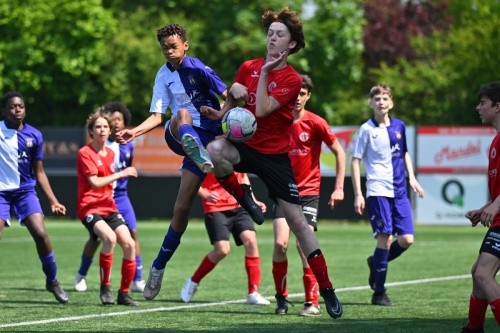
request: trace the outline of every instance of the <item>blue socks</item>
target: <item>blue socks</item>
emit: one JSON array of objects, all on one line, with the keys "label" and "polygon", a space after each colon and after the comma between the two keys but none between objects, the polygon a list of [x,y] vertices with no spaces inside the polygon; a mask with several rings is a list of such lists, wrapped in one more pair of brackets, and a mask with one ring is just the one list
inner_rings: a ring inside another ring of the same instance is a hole
[{"label": "blue socks", "polygon": [[179,245],[183,233],[178,232],[173,229],[170,224],[167,234],[166,234],[160,250],[157,257],[153,262],[152,265],[155,269],[160,270],[164,269],[168,261],[169,261]]},{"label": "blue socks", "polygon": [[142,257],[141,255],[137,255],[135,256],[136,262],[136,269],[134,279],[134,281],[141,281],[142,279],[142,270],[143,266],[142,261]]},{"label": "blue socks", "polygon": [[81,260],[81,264],[78,273],[79,274],[83,276],[86,276],[91,265],[93,261],[93,257],[88,257],[84,254],[82,254]]},{"label": "blue socks", "polygon": [[407,250],[407,249],[400,246],[397,240],[396,240],[392,242],[390,249],[389,255],[388,257],[388,261],[391,261],[395,259],[400,256],[403,252]]},{"label": "blue socks", "polygon": [[57,267],[55,259],[53,252],[48,253],[50,254],[39,256],[39,257],[42,264],[42,269],[46,276],[46,281],[49,282],[53,282],[57,280],[56,276],[57,272]]},{"label": "blue socks", "polygon": [[184,134],[189,134],[195,138],[197,142],[200,147],[204,147],[199,136],[192,126],[188,124],[183,124],[185,125],[181,125],[179,129],[179,135],[181,139]]},{"label": "blue socks", "polygon": [[374,278],[375,284],[375,292],[385,292],[385,283],[386,279],[388,262],[389,250],[381,249],[376,247],[373,257]]}]

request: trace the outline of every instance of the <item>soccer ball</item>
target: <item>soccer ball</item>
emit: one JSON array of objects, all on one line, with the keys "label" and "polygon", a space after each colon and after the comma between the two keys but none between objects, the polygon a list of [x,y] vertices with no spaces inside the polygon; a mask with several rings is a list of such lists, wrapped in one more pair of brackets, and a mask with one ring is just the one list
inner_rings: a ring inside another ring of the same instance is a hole
[{"label": "soccer ball", "polygon": [[254,134],[257,128],[257,123],[255,118],[253,114],[248,110],[244,108],[240,107],[235,107],[227,112],[224,116],[222,120],[222,129],[227,138],[228,139],[233,142],[243,142],[251,138]]}]

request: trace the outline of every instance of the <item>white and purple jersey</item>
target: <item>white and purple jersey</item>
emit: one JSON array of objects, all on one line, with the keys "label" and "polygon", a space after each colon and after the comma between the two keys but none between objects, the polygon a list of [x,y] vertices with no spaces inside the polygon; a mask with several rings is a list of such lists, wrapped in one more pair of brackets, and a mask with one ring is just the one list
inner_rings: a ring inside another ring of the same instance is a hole
[{"label": "white and purple jersey", "polygon": [[[116,142],[108,140],[106,144],[113,151],[115,155],[114,166],[115,164],[115,172],[119,172],[123,170],[132,165],[133,156],[134,152],[134,146],[133,141],[125,144],[120,144]],[[127,195],[128,176],[123,178],[121,178],[114,182],[113,187],[113,197],[115,197],[123,195]]]},{"label": "white and purple jersey", "polygon": [[6,126],[5,121],[0,121],[0,159],[1,163],[0,174],[0,191],[34,188],[36,184],[36,179],[33,173],[32,164],[35,160],[43,160],[43,138],[41,132],[35,128],[25,123],[22,130],[11,129]]},{"label": "white and purple jersey", "polygon": [[203,128],[218,134],[220,134],[220,121],[211,120],[205,116],[200,114],[200,110],[201,106],[210,106],[220,111],[220,104],[215,94],[220,94],[225,91],[227,87],[211,68],[202,63],[199,59],[186,56],[183,60],[179,69],[175,70],[172,65],[168,63],[160,68],[156,76],[153,91],[150,112],[160,113],[164,114],[167,108],[170,108],[173,116],[177,115],[179,109],[184,108],[188,110],[193,119],[193,126]]},{"label": "white and purple jersey", "polygon": [[390,126],[381,128],[373,117],[360,127],[355,143],[353,151],[353,157],[363,160],[366,170],[367,181],[366,186],[366,197],[375,196],[381,196],[393,198],[398,198],[407,196],[407,187],[405,163],[404,157],[407,152],[406,136],[405,125],[403,121],[390,117]]}]

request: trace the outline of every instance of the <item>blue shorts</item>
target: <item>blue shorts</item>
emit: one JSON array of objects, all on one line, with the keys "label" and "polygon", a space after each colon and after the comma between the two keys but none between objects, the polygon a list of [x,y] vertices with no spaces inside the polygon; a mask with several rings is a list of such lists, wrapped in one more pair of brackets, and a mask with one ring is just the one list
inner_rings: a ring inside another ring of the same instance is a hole
[{"label": "blue shorts", "polygon": [[367,198],[367,206],[375,238],[377,234],[387,234],[396,236],[409,234],[414,235],[414,229],[411,205],[408,197],[397,198],[393,198],[378,196],[371,196]]},{"label": "blue shorts", "polygon": [[114,196],[114,199],[118,210],[126,222],[127,222],[129,230],[132,230],[137,229],[137,222],[135,212],[129,198],[127,194],[125,193],[126,194]]},{"label": "blue shorts", "polygon": [[3,219],[8,227],[10,227],[11,221],[10,222],[11,215],[10,213],[12,206],[14,214],[22,226],[24,226],[23,221],[29,216],[36,213],[44,215],[36,192],[34,188],[29,189],[20,189],[5,191],[0,191],[0,219]]},{"label": "blue shorts", "polygon": [[[172,151],[178,155],[184,156],[183,162],[180,169],[184,168],[190,171],[199,177],[203,180],[205,179],[206,175],[205,173],[201,171],[199,167],[194,163],[190,157],[186,156],[182,146],[182,143],[176,139],[172,134],[170,130],[170,119],[166,125],[165,133],[164,137],[167,144]],[[201,141],[205,148],[211,142],[215,140],[216,134],[210,131],[197,127],[193,127],[201,140]]]}]

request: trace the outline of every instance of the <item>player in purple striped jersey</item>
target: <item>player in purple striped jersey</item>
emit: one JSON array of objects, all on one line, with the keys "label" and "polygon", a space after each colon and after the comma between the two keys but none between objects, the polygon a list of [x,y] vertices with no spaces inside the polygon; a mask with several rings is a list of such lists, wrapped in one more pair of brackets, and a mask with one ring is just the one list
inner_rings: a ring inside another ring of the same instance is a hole
[{"label": "player in purple striped jersey", "polygon": [[[132,165],[134,150],[134,146],[133,142],[121,145],[116,142],[116,133],[126,128],[131,122],[131,115],[130,111],[126,105],[120,102],[110,102],[102,105],[102,110],[111,115],[114,126],[106,145],[114,151],[115,155],[115,172],[119,172]],[[136,269],[134,279],[130,289],[134,292],[143,292],[145,283],[142,279],[142,259],[137,233],[137,222],[134,210],[129,198],[127,189],[128,181],[128,176],[117,180],[114,184],[113,195],[117,208],[125,220],[135,242],[135,249]],[[80,291],[85,291],[87,287],[85,278],[93,260],[93,257],[101,241],[90,237],[84,247],[82,258],[79,270],[75,279],[75,290]]]},{"label": "player in purple striped jersey", "polygon": [[172,111],[172,116],[165,126],[165,139],[170,149],[178,155],[185,156],[181,168],[181,182],[174,208],[172,221],[156,258],[150,268],[150,273],[144,291],[144,298],[153,299],[160,291],[165,267],[180,243],[181,238],[188,224],[191,207],[200,186],[206,174],[212,171],[213,165],[209,155],[205,149],[207,144],[215,139],[216,135],[221,135],[220,120],[212,120],[200,113],[201,106],[210,106],[220,111],[220,104],[216,94],[221,96],[225,100],[227,93],[227,87],[213,70],[197,59],[188,56],[186,52],[189,48],[186,30],[178,24],[170,24],[157,30],[157,38],[159,42],[167,63],[160,68],[156,76],[150,110],[151,115],[141,125],[129,130],[124,130],[118,133],[119,142],[123,144],[132,140],[137,136],[144,134],[161,124],[165,112],[168,108]]},{"label": "player in purple striped jersey", "polygon": [[66,293],[61,287],[57,279],[57,266],[51,243],[44,222],[44,217],[35,188],[37,184],[48,199],[54,215],[65,215],[66,209],[55,197],[43,168],[43,138],[40,131],[24,122],[26,112],[24,98],[19,92],[11,91],[4,95],[1,101],[1,112],[4,120],[0,122],[0,159],[1,163],[0,180],[0,239],[2,235],[4,227],[11,227],[11,208],[22,226],[26,226],[36,244],[37,251],[42,265],[42,269],[46,276],[46,289],[54,294],[55,298],[61,303],[68,303],[68,297]]},{"label": "player in purple striped jersey", "polygon": [[[385,283],[388,266],[388,262],[398,257],[411,246],[414,240],[414,231],[412,211],[407,192],[407,183],[405,170],[408,174],[410,187],[423,199],[424,191],[416,180],[413,169],[412,161],[407,149],[405,124],[400,120],[389,116],[389,111],[393,108],[392,91],[387,85],[381,84],[373,87],[370,92],[370,105],[375,115],[360,127],[354,146],[351,165],[352,179],[355,197],[354,206],[355,212],[362,215],[365,207],[365,200],[361,189],[360,174],[360,160],[364,161],[367,179],[366,188],[366,203],[374,235],[377,241],[374,254],[367,259],[370,271],[369,280],[370,287],[375,290],[372,296],[372,305],[391,306],[395,305],[389,298],[386,293]],[[398,237],[392,242],[393,235]]]}]

